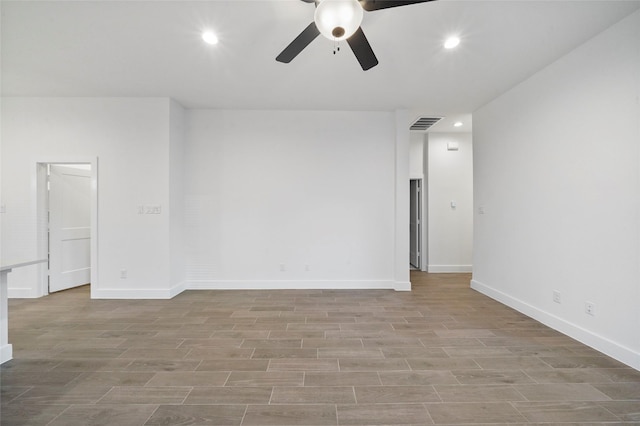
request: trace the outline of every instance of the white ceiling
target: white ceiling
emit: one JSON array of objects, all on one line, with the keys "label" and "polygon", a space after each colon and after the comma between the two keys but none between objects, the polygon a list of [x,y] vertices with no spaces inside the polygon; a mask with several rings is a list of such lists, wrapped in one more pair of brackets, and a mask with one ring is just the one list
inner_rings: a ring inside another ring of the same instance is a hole
[{"label": "white ceiling", "polygon": [[[337,55],[333,55],[333,42],[319,37],[288,65],[274,61],[277,54],[313,20],[314,5],[297,0],[136,1],[1,1],[2,96],[172,97],[187,108],[345,110],[380,110],[409,109],[414,116],[447,116],[439,127],[468,114],[640,7],[640,1],[481,1],[439,1],[365,13],[362,26],[381,64],[364,73],[346,43]],[[207,27],[217,31],[221,43],[212,47],[201,42],[200,32]],[[462,40],[460,48],[446,52],[441,45],[449,34],[458,34]]]}]

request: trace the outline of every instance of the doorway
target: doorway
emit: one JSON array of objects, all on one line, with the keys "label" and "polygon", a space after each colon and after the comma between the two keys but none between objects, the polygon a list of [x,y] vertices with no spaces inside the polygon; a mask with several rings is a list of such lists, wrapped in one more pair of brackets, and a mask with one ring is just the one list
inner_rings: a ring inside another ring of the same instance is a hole
[{"label": "doorway", "polygon": [[412,269],[421,270],[422,244],[422,179],[410,179],[410,246],[409,250],[410,254],[410,268]]},{"label": "doorway", "polygon": [[38,240],[39,255],[48,259],[48,267],[40,275],[40,296],[45,296],[51,293],[90,284],[93,293],[97,275],[97,238],[97,160],[83,162],[37,162]]}]

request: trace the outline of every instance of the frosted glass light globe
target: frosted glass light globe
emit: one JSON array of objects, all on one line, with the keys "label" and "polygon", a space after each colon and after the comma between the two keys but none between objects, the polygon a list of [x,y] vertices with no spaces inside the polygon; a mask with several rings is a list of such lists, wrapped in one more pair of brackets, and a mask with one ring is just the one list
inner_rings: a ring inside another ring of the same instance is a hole
[{"label": "frosted glass light globe", "polygon": [[321,34],[329,39],[339,41],[349,38],[359,28],[363,18],[363,9],[357,0],[322,0],[318,5],[315,11],[314,20]]}]

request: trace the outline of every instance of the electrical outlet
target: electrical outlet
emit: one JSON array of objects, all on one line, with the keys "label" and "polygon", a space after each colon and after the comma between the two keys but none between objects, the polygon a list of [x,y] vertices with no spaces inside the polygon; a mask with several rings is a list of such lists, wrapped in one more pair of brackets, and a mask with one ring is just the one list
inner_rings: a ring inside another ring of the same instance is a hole
[{"label": "electrical outlet", "polygon": [[305,264],[305,271],[308,272],[310,271],[310,266],[309,264]]},{"label": "electrical outlet", "polygon": [[126,269],[122,269],[120,272],[120,279],[126,279],[127,277],[127,271]]},{"label": "electrical outlet", "polygon": [[561,294],[559,291],[555,290],[554,292],[553,290],[553,301],[556,303],[560,304],[561,302]]},{"label": "electrical outlet", "polygon": [[283,272],[286,270],[285,264],[281,263],[280,266],[280,271]]},{"label": "electrical outlet", "polygon": [[585,313],[592,316],[595,316],[595,304],[591,302],[585,302]]}]

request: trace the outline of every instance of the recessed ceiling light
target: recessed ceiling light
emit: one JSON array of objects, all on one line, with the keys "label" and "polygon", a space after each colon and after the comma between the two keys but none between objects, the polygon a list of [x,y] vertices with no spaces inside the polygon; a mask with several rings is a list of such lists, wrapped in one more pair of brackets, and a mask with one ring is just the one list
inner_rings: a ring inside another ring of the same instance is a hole
[{"label": "recessed ceiling light", "polygon": [[454,123],[454,127],[460,127],[464,124],[463,123],[459,121]]},{"label": "recessed ceiling light", "polygon": [[456,47],[460,44],[460,38],[456,37],[458,36],[453,36],[448,38],[447,38],[444,44],[444,47],[447,49],[452,49]]},{"label": "recessed ceiling light", "polygon": [[212,32],[210,31],[204,31],[202,34],[202,38],[207,44],[214,45],[218,43],[219,41],[218,37]]}]

